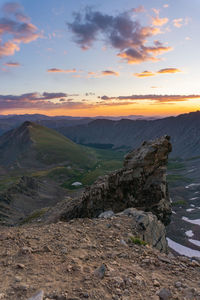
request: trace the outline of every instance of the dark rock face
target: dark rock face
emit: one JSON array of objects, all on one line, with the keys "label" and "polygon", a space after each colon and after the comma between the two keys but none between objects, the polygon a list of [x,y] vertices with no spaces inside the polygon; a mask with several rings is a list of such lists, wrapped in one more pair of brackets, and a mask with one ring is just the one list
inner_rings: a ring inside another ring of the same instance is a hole
[{"label": "dark rock face", "polygon": [[125,157],[124,166],[123,168],[104,177],[99,178],[94,184],[86,189],[81,199],[73,205],[68,205],[68,207],[62,215],[62,220],[67,220],[79,217],[97,217],[101,213],[108,210],[111,210],[116,213],[120,212],[130,207],[133,207],[143,211],[151,212],[166,225],[170,222],[171,209],[166,180],[166,168],[168,155],[172,149],[169,136],[165,136],[150,142],[144,142],[140,148],[131,152]]}]

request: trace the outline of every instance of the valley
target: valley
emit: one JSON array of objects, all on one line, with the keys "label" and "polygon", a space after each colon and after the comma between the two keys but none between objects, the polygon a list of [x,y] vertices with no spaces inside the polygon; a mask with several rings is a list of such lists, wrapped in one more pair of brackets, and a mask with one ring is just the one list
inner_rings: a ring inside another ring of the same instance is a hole
[{"label": "valley", "polygon": [[[29,119],[37,119],[38,124],[27,121],[17,128],[12,130],[0,137],[0,219],[2,224],[15,225],[31,221],[44,213],[46,208],[61,202],[81,195],[85,188],[93,183],[99,177],[121,168],[123,164],[123,157],[131,146],[139,143],[147,133],[138,131],[136,139],[135,128],[132,133],[133,137],[123,134],[125,128],[131,124],[137,125],[136,128],[142,124],[141,131],[145,123],[152,122],[163,122],[168,123],[166,119],[149,121],[134,121],[126,120],[118,121],[108,120],[72,119],[72,120],[44,118],[44,116],[34,116],[28,115]],[[175,121],[188,118],[190,125],[185,135],[177,142],[172,133],[173,151],[169,158],[167,179],[169,183],[169,191],[172,203],[173,212],[170,224],[167,229],[170,246],[179,254],[187,253],[193,257],[193,250],[196,256],[200,256],[200,237],[199,233],[200,213],[200,158],[198,131],[191,137],[197,141],[190,146],[186,139],[188,132],[192,132],[191,126],[199,127],[199,112],[171,119]],[[176,157],[177,149],[181,148],[180,140],[185,143],[185,151],[179,152],[182,156]],[[84,126],[86,127],[92,138],[83,139]],[[76,144],[57,132],[57,130],[65,134],[77,142],[88,145]],[[21,121],[21,117],[11,119],[10,125],[17,124]],[[191,147],[195,148],[195,155],[185,158],[185,153],[191,153]],[[108,140],[114,143],[114,136],[116,141],[120,139],[121,134],[121,144],[108,144]],[[79,128],[79,138],[72,136],[70,132],[77,133]],[[49,129],[40,124],[46,124],[55,129]],[[99,127],[98,132],[93,125],[97,123]],[[127,142],[126,146],[122,146],[125,138]],[[114,131],[109,131],[110,125]],[[165,132],[168,128],[159,133]],[[150,136],[154,135],[153,130]]]}]

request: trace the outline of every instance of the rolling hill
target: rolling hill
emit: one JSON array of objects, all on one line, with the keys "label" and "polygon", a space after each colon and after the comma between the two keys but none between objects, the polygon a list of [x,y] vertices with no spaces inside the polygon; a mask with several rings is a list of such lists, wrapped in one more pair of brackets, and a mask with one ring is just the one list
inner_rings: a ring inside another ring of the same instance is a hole
[{"label": "rolling hill", "polygon": [[14,168],[40,168],[42,167],[56,165],[65,163],[67,165],[75,165],[81,168],[86,168],[91,166],[96,160],[94,151],[76,144],[56,131],[32,122],[26,121],[19,127],[6,133],[0,137],[0,166]]}]

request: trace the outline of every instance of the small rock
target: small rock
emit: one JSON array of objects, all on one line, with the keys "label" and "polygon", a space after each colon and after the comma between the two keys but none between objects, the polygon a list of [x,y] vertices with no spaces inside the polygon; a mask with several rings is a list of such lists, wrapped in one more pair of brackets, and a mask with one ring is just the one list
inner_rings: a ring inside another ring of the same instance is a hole
[{"label": "small rock", "polygon": [[167,300],[172,298],[172,294],[170,290],[165,288],[164,288],[160,290],[157,295],[159,296],[160,300]]},{"label": "small rock", "polygon": [[21,282],[22,281],[22,277],[18,276],[16,276],[15,279],[16,282]]},{"label": "small rock", "polygon": [[153,285],[156,287],[160,287],[160,283],[155,279],[153,281]]},{"label": "small rock", "polygon": [[23,247],[22,249],[21,247],[20,253],[23,254],[31,254],[33,250],[31,249],[33,248],[27,247]]},{"label": "small rock", "polygon": [[126,242],[122,239],[120,240],[120,244],[124,246],[128,246]]},{"label": "small rock", "polygon": [[30,298],[27,300],[43,300],[44,294],[44,292],[42,291],[40,291],[38,292]]},{"label": "small rock", "polygon": [[100,267],[95,270],[94,275],[100,278],[101,279],[103,279],[105,275],[106,269],[106,267],[103,263]]},{"label": "small rock", "polygon": [[62,248],[61,251],[62,254],[67,254],[68,252],[67,248]]},{"label": "small rock", "polygon": [[178,281],[178,282],[175,283],[175,287],[178,288],[182,287],[182,283]]},{"label": "small rock", "polygon": [[102,213],[98,216],[98,218],[102,218],[106,219],[110,218],[114,216],[114,212],[111,210],[107,211],[106,211]]},{"label": "small rock", "polygon": [[19,263],[18,265],[17,263],[17,267],[20,269],[24,269],[26,267],[24,265]]},{"label": "small rock", "polygon": [[5,294],[4,293],[0,293],[0,299],[4,300],[3,299],[5,298]]},{"label": "small rock", "polygon": [[170,259],[163,256],[158,256],[158,259],[163,262],[171,264],[171,260]]}]

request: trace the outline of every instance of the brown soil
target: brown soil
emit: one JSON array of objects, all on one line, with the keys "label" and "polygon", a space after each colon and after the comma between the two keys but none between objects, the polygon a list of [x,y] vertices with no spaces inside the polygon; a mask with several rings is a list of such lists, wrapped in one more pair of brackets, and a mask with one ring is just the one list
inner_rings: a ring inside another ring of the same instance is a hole
[{"label": "brown soil", "polygon": [[[176,258],[171,255],[166,256],[148,246],[137,245],[129,241],[130,235],[135,235],[131,226],[130,217],[120,216],[108,220],[96,219],[85,219],[73,220],[68,223],[60,222],[56,224],[45,225],[39,224],[12,228],[0,227],[0,300],[26,300],[40,290],[44,291],[44,299],[71,300],[85,299],[116,300],[159,299],[158,293],[163,287],[171,291],[172,297],[162,299],[195,299],[200,299],[200,283],[199,279],[200,269],[200,264],[183,257]],[[105,274],[96,271],[103,263],[105,267]]]}]

